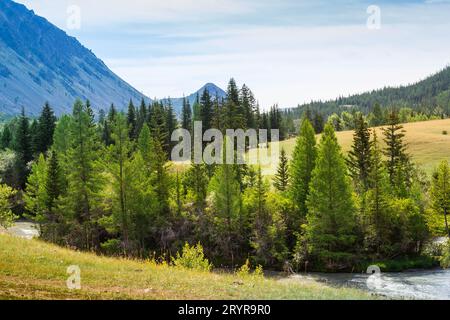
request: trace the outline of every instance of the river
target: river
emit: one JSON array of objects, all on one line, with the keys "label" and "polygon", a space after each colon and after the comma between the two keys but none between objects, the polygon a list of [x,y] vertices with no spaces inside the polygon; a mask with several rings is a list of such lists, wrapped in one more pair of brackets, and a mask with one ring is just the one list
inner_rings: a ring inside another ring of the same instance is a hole
[{"label": "river", "polygon": [[[305,279],[314,280],[335,287],[351,287],[360,289],[395,299],[423,299],[446,300],[450,300],[450,270],[435,269],[431,270],[415,271],[399,273],[382,273],[378,275],[357,274],[343,273],[336,274],[320,273],[314,273],[295,275],[283,280],[294,281],[301,281]],[[17,222],[13,227],[8,229],[9,233],[23,238],[30,239],[38,236],[39,233],[35,224],[28,222]]]},{"label": "river", "polygon": [[384,296],[396,299],[417,299],[450,300],[450,270],[435,269],[435,270],[414,271],[398,273],[382,273],[378,275],[356,274],[350,274],[346,273],[338,274],[326,274],[318,273],[303,275],[296,275],[289,278],[290,281],[298,281],[306,278],[318,281],[334,287],[351,287],[360,289]]}]

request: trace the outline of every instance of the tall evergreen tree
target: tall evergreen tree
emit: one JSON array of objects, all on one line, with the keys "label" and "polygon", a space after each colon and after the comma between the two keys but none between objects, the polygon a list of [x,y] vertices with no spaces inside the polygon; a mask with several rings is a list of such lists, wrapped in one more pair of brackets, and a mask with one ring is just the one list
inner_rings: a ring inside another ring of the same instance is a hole
[{"label": "tall evergreen tree", "polygon": [[289,162],[284,148],[282,148],[280,158],[280,162],[274,180],[274,185],[277,190],[281,192],[283,192],[287,191],[288,186],[289,182],[289,166],[288,162]]},{"label": "tall evergreen tree", "polygon": [[182,128],[187,130],[190,132],[192,132],[193,128],[192,129],[193,125],[192,112],[191,107],[189,101],[186,97],[183,97],[182,116]]},{"label": "tall evergreen tree", "polygon": [[308,251],[318,264],[328,269],[337,270],[350,267],[353,261],[357,243],[355,205],[353,201],[351,185],[348,177],[345,162],[333,128],[330,124],[326,124],[318,150],[317,163],[312,176],[307,203],[308,208],[306,236],[308,247]]},{"label": "tall evergreen tree", "polygon": [[138,127],[137,120],[136,109],[131,98],[128,106],[127,119],[127,123],[129,130],[129,137],[132,141],[133,140],[137,138],[137,131]]},{"label": "tall evergreen tree", "polygon": [[[99,167],[100,151],[100,145],[97,134],[92,122],[93,120],[88,111],[81,101],[77,100],[74,105],[73,110],[73,121],[71,121],[70,134],[71,138],[70,147],[67,153],[68,190],[63,200],[62,210],[74,219],[81,227],[82,236],[71,240],[76,242],[81,248],[90,249],[99,246],[98,231],[96,224],[96,220],[100,218],[102,213],[100,192],[103,188],[104,183],[100,166]],[[71,227],[76,229],[76,224]]]},{"label": "tall evergreen tree", "polygon": [[3,129],[0,139],[0,149],[9,149],[12,145],[12,134],[10,128],[11,127],[7,124],[6,124]]},{"label": "tall evergreen tree", "polygon": [[[231,260],[232,265],[234,265],[238,247],[238,239],[240,236],[238,233],[241,228],[240,220],[241,216],[241,189],[235,171],[235,166],[227,164],[221,164],[217,169],[210,183],[210,187],[213,197],[213,207],[215,214],[215,221],[219,236],[217,237],[217,241],[223,252],[224,256]],[[226,160],[225,141],[223,156]]]},{"label": "tall evergreen tree", "polygon": [[383,163],[382,155],[375,130],[370,149],[370,160],[371,162],[367,178],[368,188],[362,199],[364,201],[363,206],[365,220],[363,224],[365,228],[365,248],[370,252],[376,253],[378,255],[385,253],[389,250],[390,241],[394,230],[390,217],[391,213],[389,202],[389,184],[387,171]]},{"label": "tall evergreen tree", "polygon": [[308,210],[307,207],[306,202],[309,192],[309,185],[312,177],[312,173],[316,165],[316,160],[317,154],[315,133],[313,128],[308,119],[303,119],[301,125],[299,137],[297,139],[295,148],[293,154],[293,158],[290,167],[291,186],[290,188],[292,200],[296,211],[297,219],[295,228],[299,228],[302,221],[306,216]]},{"label": "tall evergreen tree", "polygon": [[383,128],[384,140],[386,147],[383,152],[387,159],[386,162],[386,166],[389,176],[390,183],[393,188],[398,191],[399,190],[405,189],[405,184],[410,183],[405,179],[409,173],[405,170],[409,170],[410,158],[406,151],[407,147],[403,140],[405,136],[405,131],[399,121],[398,114],[394,109],[389,113],[388,126]]},{"label": "tall evergreen tree", "polygon": [[16,181],[16,186],[23,189],[25,188],[26,180],[29,171],[27,166],[29,162],[33,159],[29,121],[25,114],[24,108],[22,108],[21,114],[18,120],[18,123],[16,128],[14,146],[14,150],[16,153],[15,169]]},{"label": "tall evergreen tree", "polygon": [[201,112],[201,117],[203,132],[207,131],[207,130],[212,128],[213,114],[213,103],[210,95],[207,89],[205,89],[202,95],[200,100]]},{"label": "tall evergreen tree", "polygon": [[107,170],[111,175],[113,180],[114,199],[113,204],[113,216],[120,226],[121,232],[123,239],[125,253],[130,249],[131,215],[128,208],[128,188],[130,184],[130,176],[129,171],[130,161],[131,144],[129,136],[128,122],[124,115],[118,113],[113,124],[112,133],[112,138],[114,142],[109,148],[105,160],[105,166]]},{"label": "tall evergreen tree", "polygon": [[371,151],[370,132],[367,123],[361,113],[355,118],[355,132],[353,138],[352,148],[349,153],[347,161],[349,170],[359,193],[362,193],[368,189],[369,185],[368,176],[369,176],[371,161]]},{"label": "tall evergreen tree", "polygon": [[44,153],[44,155],[53,143],[53,137],[56,125],[56,117],[53,111],[48,102],[44,106],[42,110],[41,114],[38,120],[38,130],[36,135],[35,150],[36,154]]}]

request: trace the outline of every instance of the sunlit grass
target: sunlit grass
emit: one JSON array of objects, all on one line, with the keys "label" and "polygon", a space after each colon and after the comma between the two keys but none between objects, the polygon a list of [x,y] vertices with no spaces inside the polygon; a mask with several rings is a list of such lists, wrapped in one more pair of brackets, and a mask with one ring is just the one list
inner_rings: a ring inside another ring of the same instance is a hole
[{"label": "sunlit grass", "polygon": [[[249,276],[241,278],[234,275],[192,271],[140,261],[102,257],[89,253],[81,253],[62,248],[36,240],[25,240],[0,234],[0,299],[371,299],[370,295],[357,290],[344,288],[340,289],[328,287],[310,280],[290,282]],[[65,272],[70,265],[80,266],[82,290],[67,290],[66,281],[69,275]]]}]

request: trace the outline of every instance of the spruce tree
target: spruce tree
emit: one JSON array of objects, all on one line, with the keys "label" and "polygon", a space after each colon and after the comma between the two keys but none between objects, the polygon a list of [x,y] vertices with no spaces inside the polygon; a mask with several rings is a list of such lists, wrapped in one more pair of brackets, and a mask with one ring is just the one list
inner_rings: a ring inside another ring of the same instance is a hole
[{"label": "spruce tree", "polygon": [[[63,200],[62,211],[74,218],[74,222],[79,223],[82,229],[82,237],[74,240],[78,242],[80,247],[90,249],[99,245],[98,240],[98,232],[94,222],[100,218],[102,212],[100,192],[103,188],[104,181],[99,163],[100,157],[100,145],[95,127],[93,125],[93,120],[88,111],[81,101],[77,100],[74,105],[73,110],[73,119],[70,126],[70,134],[71,138],[69,150],[67,152],[68,190]],[[71,226],[76,229],[76,224]]]},{"label": "spruce tree", "polygon": [[306,238],[309,252],[318,265],[331,270],[337,270],[350,267],[353,261],[357,243],[355,206],[353,199],[351,185],[344,159],[333,128],[330,124],[326,124],[318,149],[316,166],[313,172],[307,202],[308,210],[307,219]]},{"label": "spruce tree", "polygon": [[289,166],[288,162],[289,162],[284,148],[282,148],[280,156],[280,162],[274,180],[274,185],[277,190],[281,192],[285,192],[287,190],[289,182]]},{"label": "spruce tree", "polygon": [[192,112],[190,104],[188,99],[184,97],[183,96],[182,115],[182,122],[181,124],[183,129],[185,129],[189,131],[190,132],[192,132],[193,128]]},{"label": "spruce tree", "polygon": [[389,181],[387,172],[383,162],[382,156],[375,129],[374,135],[370,150],[370,169],[367,177],[368,188],[362,198],[363,202],[362,208],[364,213],[363,227],[365,228],[365,248],[370,252],[379,255],[388,252],[394,230],[391,220],[391,210],[389,204]]},{"label": "spruce tree", "polygon": [[[238,247],[238,230],[240,230],[241,206],[241,190],[235,170],[235,166],[228,164],[223,164],[218,166],[210,183],[210,189],[212,193],[213,207],[215,215],[215,222],[218,232],[217,243],[221,248],[225,257],[229,258],[234,266],[234,262]],[[225,141],[223,156],[226,160]]]},{"label": "spruce tree", "polygon": [[355,132],[353,138],[352,148],[349,153],[347,161],[348,167],[355,185],[360,194],[368,189],[368,178],[370,170],[371,160],[371,151],[370,132],[366,121],[361,113],[359,113],[355,120]]},{"label": "spruce tree", "polygon": [[213,103],[211,99],[211,97],[207,89],[205,89],[202,95],[200,100],[201,112],[201,119],[202,123],[203,133],[208,130],[212,128],[213,112]]},{"label": "spruce tree", "polygon": [[403,140],[405,136],[405,131],[399,122],[398,113],[394,110],[389,112],[388,127],[383,128],[384,140],[386,147],[383,152],[387,159],[386,162],[386,166],[389,176],[390,184],[398,194],[404,192],[410,182],[408,178],[410,172],[407,172],[411,169],[410,164],[410,158],[406,151],[407,146]]},{"label": "spruce tree", "polygon": [[297,139],[290,167],[291,172],[290,175],[291,179],[290,181],[291,185],[290,190],[291,196],[296,213],[295,226],[293,226],[297,231],[300,226],[301,222],[305,220],[308,209],[307,208],[306,202],[309,192],[309,185],[312,177],[312,173],[316,165],[317,150],[316,145],[316,140],[314,130],[310,122],[305,117],[302,121],[299,135]]},{"label": "spruce tree", "polygon": [[129,130],[129,137],[132,141],[133,140],[137,138],[137,126],[138,128],[137,121],[136,108],[135,108],[132,100],[130,99],[129,105],[128,106],[127,119],[127,123]]},{"label": "spruce tree", "polygon": [[24,108],[22,108],[21,114],[18,120],[18,123],[16,128],[14,146],[14,150],[16,153],[15,169],[16,183],[17,188],[25,189],[26,179],[29,171],[27,166],[29,162],[33,159],[29,121],[25,114]]},{"label": "spruce tree", "polygon": [[45,184],[45,187],[47,195],[47,207],[50,212],[52,212],[56,204],[57,199],[64,193],[64,188],[65,184],[64,180],[59,163],[58,156],[57,152],[55,150],[51,150],[47,166],[47,172]]},{"label": "spruce tree", "polygon": [[123,239],[125,252],[127,253],[130,248],[131,217],[128,207],[128,188],[130,184],[130,174],[129,170],[130,164],[130,153],[132,148],[129,136],[128,122],[124,115],[120,113],[116,117],[112,129],[112,138],[115,143],[108,147],[108,150],[104,165],[106,169],[111,175],[113,182],[114,199],[113,202],[113,216],[120,226],[121,232]]},{"label": "spruce tree", "polygon": [[39,154],[41,153],[45,154],[50,147],[53,143],[53,138],[56,125],[56,118],[53,111],[48,102],[44,106],[42,110],[41,114],[38,120],[38,127],[36,136],[35,149],[35,153]]},{"label": "spruce tree", "polygon": [[0,139],[0,149],[8,149],[11,147],[12,143],[12,136],[11,131],[9,125],[5,125],[2,132]]},{"label": "spruce tree", "polygon": [[144,98],[142,98],[141,101],[140,108],[139,106],[139,111],[137,115],[137,127],[136,136],[139,137],[140,132],[144,124],[147,123],[148,119],[148,110]]}]

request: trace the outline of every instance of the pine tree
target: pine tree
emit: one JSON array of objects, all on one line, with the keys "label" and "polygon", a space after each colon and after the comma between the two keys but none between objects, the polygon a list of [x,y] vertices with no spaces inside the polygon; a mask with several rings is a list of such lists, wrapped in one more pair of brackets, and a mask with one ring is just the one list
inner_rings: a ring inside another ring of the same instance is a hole
[{"label": "pine tree", "polygon": [[26,180],[29,171],[27,166],[29,162],[33,159],[31,141],[29,122],[28,118],[26,117],[24,108],[22,108],[21,116],[19,117],[15,135],[14,147],[16,154],[15,168],[16,182],[16,187],[23,189],[25,188]]},{"label": "pine tree", "polygon": [[244,208],[247,213],[249,222],[249,227],[247,232],[250,234],[250,244],[253,251],[253,257],[254,263],[269,266],[279,265],[286,260],[288,252],[286,245],[285,233],[285,226],[283,222],[281,208],[272,202],[278,202],[277,197],[269,192],[270,187],[267,181],[262,176],[261,168],[258,168],[255,176],[254,183],[244,192]]},{"label": "pine tree", "polygon": [[255,114],[255,104],[256,102],[253,94],[251,90],[244,84],[241,89],[240,96],[240,104],[241,104],[244,111],[244,115],[246,120],[246,127],[244,128],[255,128],[256,126],[254,112]]},{"label": "pine tree", "polygon": [[355,132],[353,138],[353,144],[348,156],[347,164],[355,185],[360,194],[367,190],[369,186],[368,179],[371,162],[371,151],[370,132],[367,123],[361,113],[355,118]]},{"label": "pine tree", "polygon": [[[63,201],[62,211],[73,217],[82,229],[82,238],[72,240],[79,242],[79,246],[86,249],[90,249],[99,245],[97,232],[95,221],[102,215],[100,192],[103,188],[104,183],[100,166],[99,167],[100,151],[100,144],[97,138],[97,134],[92,122],[92,118],[81,101],[77,100],[74,105],[70,131],[71,141],[67,156],[68,189]],[[73,229],[77,225],[72,225]]]},{"label": "pine tree", "polygon": [[49,211],[52,212],[56,204],[57,199],[64,193],[64,188],[65,184],[64,180],[59,163],[57,151],[51,150],[47,166],[47,174],[46,176],[45,187],[47,195],[47,202],[46,204]]},{"label": "pine tree", "polygon": [[306,202],[309,192],[309,185],[312,177],[312,173],[316,165],[316,160],[317,154],[315,133],[313,127],[307,119],[303,119],[301,125],[299,137],[297,139],[290,168],[291,185],[290,190],[297,217],[295,227],[297,231],[301,223],[305,218],[308,211]]},{"label": "pine tree", "polygon": [[35,149],[35,153],[39,154],[41,153],[45,154],[50,147],[53,143],[53,138],[56,125],[56,118],[52,109],[49,104],[50,103],[45,103],[40,116],[38,120],[38,127],[36,136]]},{"label": "pine tree", "polygon": [[202,95],[200,101],[201,111],[201,119],[202,123],[203,133],[208,130],[212,128],[213,112],[213,103],[211,99],[211,97],[207,89],[205,89]]},{"label": "pine tree", "polygon": [[188,198],[193,200],[196,210],[202,212],[206,204],[207,193],[209,180],[208,176],[208,172],[207,168],[205,164],[195,164],[194,162],[186,173],[184,180],[185,187],[188,191]]},{"label": "pine tree", "polygon": [[11,148],[12,142],[12,136],[11,131],[9,125],[5,125],[2,132],[0,139],[0,149],[7,149]]},{"label": "pine tree", "polygon": [[435,211],[440,214],[444,217],[446,234],[450,239],[450,232],[449,228],[448,215],[450,212],[450,168],[448,162],[444,159],[434,173],[432,181],[431,194],[432,206]]},{"label": "pine tree", "polygon": [[274,185],[277,190],[281,192],[285,192],[287,190],[289,182],[289,167],[288,162],[289,162],[285,152],[284,148],[281,150],[280,161],[274,180]]},{"label": "pine tree", "polygon": [[31,173],[28,178],[26,191],[24,199],[25,199],[25,206],[28,211],[33,215],[35,220],[41,223],[45,223],[48,222],[48,216],[49,212],[47,204],[48,204],[48,197],[46,188],[47,174],[47,164],[44,156],[41,152],[36,162],[32,165]]},{"label": "pine tree", "polygon": [[[241,206],[241,191],[235,170],[235,166],[227,164],[223,164],[218,166],[214,175],[210,183],[210,190],[212,191],[213,209],[215,213],[215,222],[219,235],[217,238],[218,245],[222,248],[224,256],[231,260],[232,265],[234,265],[236,253],[238,246],[238,230],[240,230]],[[226,160],[225,141],[223,156]]]},{"label": "pine tree", "polygon": [[384,124],[385,122],[384,116],[383,112],[379,103],[376,103],[373,108],[373,113],[372,126],[380,126]]},{"label": "pine tree", "polygon": [[386,166],[389,176],[391,186],[399,193],[407,188],[407,186],[410,182],[406,180],[409,174],[408,170],[410,169],[410,158],[406,151],[407,146],[403,141],[405,134],[403,127],[399,122],[398,114],[394,109],[389,113],[388,126],[383,128],[384,140],[386,147],[383,153],[387,157]]},{"label": "pine tree", "polygon": [[351,185],[348,177],[345,162],[333,128],[330,124],[326,124],[318,149],[317,162],[312,176],[307,203],[308,209],[306,235],[309,252],[319,265],[332,270],[351,267],[353,261],[357,243],[355,205],[353,201]]},{"label": "pine tree", "polygon": [[127,123],[129,130],[129,137],[132,141],[133,140],[137,138],[137,123],[136,108],[135,108],[132,100],[130,99],[129,105],[128,106],[127,119]]},{"label": "pine tree", "polygon": [[111,175],[113,182],[114,197],[113,204],[113,216],[120,226],[121,232],[123,239],[125,252],[127,253],[130,248],[130,238],[131,220],[130,213],[128,209],[128,187],[130,184],[130,178],[129,174],[131,143],[129,137],[128,122],[124,115],[118,113],[113,124],[112,133],[112,138],[114,142],[109,148],[105,160],[104,166]]},{"label": "pine tree", "polygon": [[365,220],[363,224],[365,228],[365,248],[370,252],[374,252],[379,255],[384,253],[389,250],[390,241],[394,229],[390,218],[391,212],[389,204],[388,187],[389,187],[388,176],[382,160],[382,153],[379,146],[375,129],[374,134],[370,149],[370,159],[371,163],[367,178],[368,188],[362,199],[364,202],[362,207]]},{"label": "pine tree", "polygon": [[192,133],[193,127],[192,112],[190,104],[188,99],[184,97],[183,96],[182,116],[182,128],[187,130]]},{"label": "pine tree", "polygon": [[137,117],[137,127],[136,136],[139,137],[140,132],[144,124],[147,123],[148,119],[148,112],[145,100],[142,98]]}]

